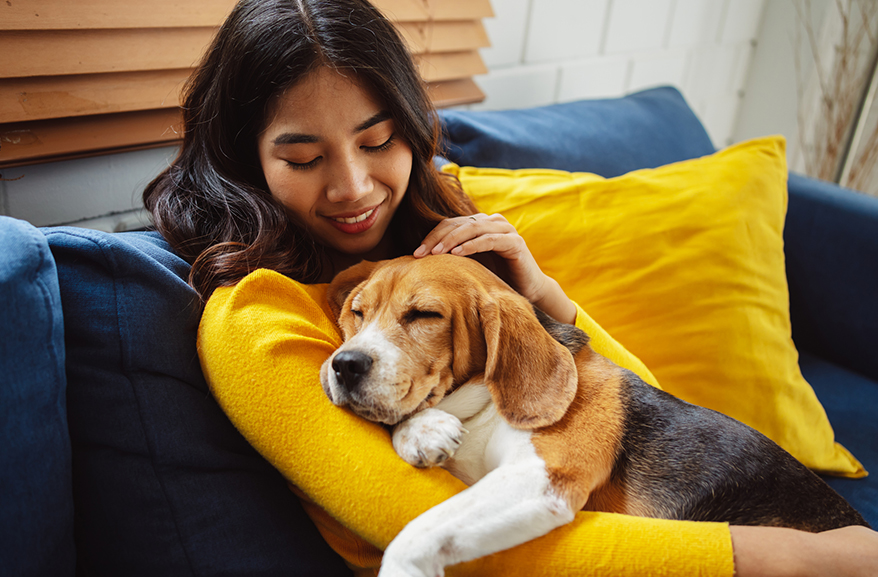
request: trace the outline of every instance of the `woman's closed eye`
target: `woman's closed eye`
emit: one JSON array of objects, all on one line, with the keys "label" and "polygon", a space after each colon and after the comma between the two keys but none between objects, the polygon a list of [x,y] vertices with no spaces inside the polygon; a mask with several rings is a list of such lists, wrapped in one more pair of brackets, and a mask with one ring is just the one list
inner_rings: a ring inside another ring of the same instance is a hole
[{"label": "woman's closed eye", "polygon": [[391,133],[389,137],[385,141],[380,144],[373,146],[364,145],[360,147],[365,151],[372,153],[376,153],[385,151],[391,148],[394,144],[396,140],[396,133]]},{"label": "woman's closed eye", "polygon": [[311,160],[306,162],[295,162],[288,160],[285,161],[292,169],[297,170],[307,170],[315,167],[319,162],[322,158],[322,156],[318,156]]},{"label": "woman's closed eye", "polygon": [[[361,149],[369,153],[379,153],[390,149],[396,143],[396,134],[392,133],[386,140],[375,146],[365,145],[360,146]],[[318,156],[307,162],[297,162],[290,160],[285,161],[293,170],[306,170],[314,168],[323,158],[323,156]]]}]

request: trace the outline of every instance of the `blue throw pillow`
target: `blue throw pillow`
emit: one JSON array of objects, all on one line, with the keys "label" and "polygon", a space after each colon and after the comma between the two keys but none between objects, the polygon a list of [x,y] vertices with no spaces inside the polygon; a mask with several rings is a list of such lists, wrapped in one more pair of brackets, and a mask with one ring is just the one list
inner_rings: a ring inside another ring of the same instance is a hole
[{"label": "blue throw pillow", "polygon": [[43,229],[56,260],[66,324],[68,415],[73,452],[73,487],[76,515],[75,525],[78,569],[88,575],[350,575],[349,569],[325,543],[280,474],[258,455],[235,429],[212,398],[203,378],[196,350],[196,336],[201,304],[186,282],[189,268],[155,232],[110,234],[69,227]]},{"label": "blue throw pillow", "polygon": [[36,228],[26,222],[0,216],[0,351],[0,573],[24,577],[49,575],[73,576],[75,567],[71,481],[71,453],[66,416],[64,359],[64,329],[56,269],[45,239]]},{"label": "blue throw pillow", "polygon": [[445,139],[444,156],[459,165],[513,169],[526,168],[548,168],[560,170],[590,172],[609,178],[642,168],[652,168],[713,153],[715,150],[706,131],[679,91],[671,87],[659,87],[615,99],[588,100],[520,110],[490,111],[445,110],[440,112]]}]

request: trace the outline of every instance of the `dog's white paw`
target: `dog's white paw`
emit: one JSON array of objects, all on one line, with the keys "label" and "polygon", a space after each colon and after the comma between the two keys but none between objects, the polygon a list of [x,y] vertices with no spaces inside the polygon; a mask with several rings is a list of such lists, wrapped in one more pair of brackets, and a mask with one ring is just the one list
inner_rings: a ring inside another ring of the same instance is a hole
[{"label": "dog's white paw", "polygon": [[378,577],[444,577],[444,571],[440,568],[436,569],[435,572],[426,572],[412,563],[399,562],[394,559],[389,559],[384,558],[379,570]]},{"label": "dog's white paw", "polygon": [[411,541],[413,537],[423,545],[423,534],[412,535],[407,526],[389,545],[383,555],[378,577],[444,577],[444,567],[440,560],[433,552],[431,547],[424,548]]},{"label": "dog's white paw", "polygon": [[413,466],[424,468],[438,466],[454,455],[461,443],[466,431],[457,417],[439,409],[428,408],[415,414],[395,426],[392,437],[394,449],[401,458]]}]

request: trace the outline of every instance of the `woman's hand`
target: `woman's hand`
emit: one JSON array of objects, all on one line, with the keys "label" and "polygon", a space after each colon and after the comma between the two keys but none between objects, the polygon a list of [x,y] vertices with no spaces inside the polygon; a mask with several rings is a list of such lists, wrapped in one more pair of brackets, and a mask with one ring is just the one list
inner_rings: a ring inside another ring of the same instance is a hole
[{"label": "woman's hand", "polygon": [[502,258],[503,270],[497,271],[503,279],[533,304],[560,322],[574,323],[576,315],[576,308],[556,281],[542,272],[523,239],[509,222],[501,215],[479,214],[445,219],[430,232],[413,255],[419,258],[424,256],[449,253],[460,256],[470,256],[480,253],[493,253]]}]

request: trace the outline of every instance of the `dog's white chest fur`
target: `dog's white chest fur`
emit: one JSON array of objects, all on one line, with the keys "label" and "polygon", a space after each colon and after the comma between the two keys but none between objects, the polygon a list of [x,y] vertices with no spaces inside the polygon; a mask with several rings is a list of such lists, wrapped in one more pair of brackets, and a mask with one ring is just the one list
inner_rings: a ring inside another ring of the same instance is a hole
[{"label": "dog's white chest fur", "polygon": [[482,383],[468,383],[446,397],[434,408],[419,412],[397,426],[393,435],[394,448],[401,457],[409,463],[420,467],[441,466],[470,486],[498,467],[509,462],[527,462],[539,469],[544,469],[544,464],[533,448],[530,432],[514,429],[500,416],[493,403],[487,387]]},{"label": "dog's white chest fur", "polygon": [[[469,384],[444,399],[435,407],[457,417],[467,432],[462,443],[453,456],[442,466],[470,486],[505,462],[537,459],[541,462],[533,464],[543,467],[542,461],[537,455],[530,441],[531,433],[514,429],[500,416],[491,400],[489,391],[484,384]],[[473,409],[481,405],[481,409],[473,414]]]}]

